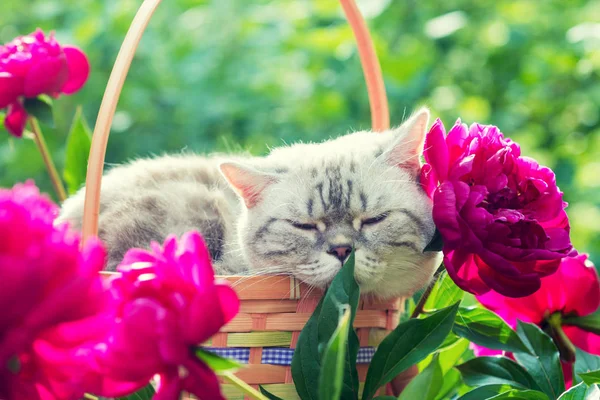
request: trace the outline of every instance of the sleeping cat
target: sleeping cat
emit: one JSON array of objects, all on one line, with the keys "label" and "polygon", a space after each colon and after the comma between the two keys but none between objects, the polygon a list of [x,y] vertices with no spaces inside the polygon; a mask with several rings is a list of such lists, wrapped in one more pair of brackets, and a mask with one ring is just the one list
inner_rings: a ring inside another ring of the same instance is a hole
[{"label": "sleeping cat", "polygon": [[[356,258],[355,276],[363,292],[383,297],[406,296],[427,284],[439,262],[439,253],[422,252],[433,236],[435,228],[431,216],[432,205],[419,183],[420,158],[430,112],[423,108],[398,128],[383,133],[357,132],[318,144],[298,144],[275,149],[266,157],[237,157],[178,155],[139,160],[112,169],[103,177],[98,234],[108,248],[107,270],[114,270],[127,250],[132,247],[147,247],[151,241],[161,242],[170,234],[180,235],[189,230],[198,230],[204,235],[218,274],[291,274],[312,286],[324,287],[332,280],[354,247]],[[81,228],[84,194],[84,188],[64,203],[59,220],[68,220],[77,228]]]}]

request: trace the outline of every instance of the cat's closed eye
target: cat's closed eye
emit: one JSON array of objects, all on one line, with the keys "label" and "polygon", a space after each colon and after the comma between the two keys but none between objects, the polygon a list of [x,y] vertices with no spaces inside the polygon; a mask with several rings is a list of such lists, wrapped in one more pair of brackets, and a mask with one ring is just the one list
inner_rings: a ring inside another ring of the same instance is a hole
[{"label": "cat's closed eye", "polygon": [[389,213],[383,213],[379,215],[371,218],[366,219],[362,221],[362,226],[369,225],[374,225],[386,219]]},{"label": "cat's closed eye", "polygon": [[307,223],[303,223],[292,221],[290,221],[291,225],[298,229],[305,230],[316,230],[318,229],[316,224]]}]

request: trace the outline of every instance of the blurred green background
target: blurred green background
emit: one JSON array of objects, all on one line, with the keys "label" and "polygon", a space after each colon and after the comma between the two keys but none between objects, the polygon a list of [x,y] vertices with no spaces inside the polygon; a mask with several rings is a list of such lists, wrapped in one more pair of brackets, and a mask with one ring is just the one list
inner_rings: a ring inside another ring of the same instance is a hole
[{"label": "blurred green background", "polygon": [[[185,149],[201,152],[245,148],[258,155],[283,142],[317,140],[370,126],[370,117],[366,91],[352,33],[336,0],[250,0],[165,0],[152,20],[133,63],[115,118],[106,161],[117,164],[133,157]],[[366,0],[358,2],[371,28],[384,73],[393,124],[398,124],[419,105],[427,105],[449,126],[460,116],[465,123],[478,122],[498,125],[505,134],[521,144],[523,153],[554,169],[569,206],[574,243],[579,250],[592,253],[592,259],[600,263],[600,7],[600,1],[560,0],[487,1],[483,0]],[[65,140],[76,106],[80,103],[92,127],[115,56],[140,0],[33,0],[27,1],[3,0],[0,16],[0,43],[36,29],[55,30],[60,42],[78,45],[88,53],[93,69],[89,83],[76,95],[55,101],[55,129],[46,129],[46,136],[60,169],[64,162]],[[0,185],[5,187],[32,177],[46,192],[52,189],[32,140],[15,140],[0,128]]]}]

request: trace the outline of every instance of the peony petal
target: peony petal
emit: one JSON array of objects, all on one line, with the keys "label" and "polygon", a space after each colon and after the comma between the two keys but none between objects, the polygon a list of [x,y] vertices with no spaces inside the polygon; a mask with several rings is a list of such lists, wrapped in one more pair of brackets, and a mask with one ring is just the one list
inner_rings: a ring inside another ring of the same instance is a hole
[{"label": "peony petal", "polygon": [[88,79],[90,71],[90,65],[86,55],[78,48],[71,46],[64,46],[63,49],[66,59],[68,68],[68,78],[61,91],[65,94],[69,95],[81,89]]},{"label": "peony petal", "polygon": [[467,252],[463,249],[456,249],[458,250],[448,252],[444,248],[444,264],[449,275],[460,288],[475,295],[480,295],[489,291],[489,287],[479,277],[477,268],[472,259],[473,255]]},{"label": "peony petal", "polygon": [[58,95],[68,78],[68,69],[66,59],[64,55],[59,57],[50,57],[38,58],[28,71],[24,83],[24,96],[33,98],[43,94],[54,96]]},{"label": "peony petal", "polygon": [[185,391],[195,395],[201,400],[225,400],[225,398],[221,392],[219,382],[215,373],[202,362],[196,359],[185,364],[189,374],[184,379],[183,384],[183,388]]},{"label": "peony petal", "polygon": [[190,343],[200,344],[207,340],[219,331],[220,327],[226,322],[221,308],[219,295],[215,286],[214,286],[202,293],[197,295],[192,301],[189,306],[187,315],[183,323],[186,327],[185,338]]},{"label": "peony petal", "polygon": [[11,104],[16,102],[19,96],[23,94],[23,79],[19,77],[6,72],[0,72],[0,109],[5,108]]},{"label": "peony petal", "polygon": [[538,290],[541,285],[541,278],[536,274],[523,274],[515,276],[504,275],[493,269],[484,262],[481,261],[478,256],[474,256],[479,268],[479,274],[482,280],[492,289],[505,296],[518,298],[530,295]]},{"label": "peony petal", "polygon": [[26,126],[27,122],[28,115],[24,107],[17,101],[9,106],[7,114],[4,121],[4,125],[8,132],[15,136],[20,138],[22,135]]},{"label": "peony petal", "polygon": [[429,198],[433,198],[434,191],[437,187],[437,183],[438,181],[437,176],[432,168],[430,164],[424,164],[421,169],[420,176],[420,184],[425,192]]},{"label": "peony petal", "polygon": [[563,329],[565,333],[569,338],[575,346],[589,353],[600,356],[600,335],[585,331],[578,327],[565,325],[564,324]]},{"label": "peony petal", "polygon": [[[450,182],[443,182],[434,193],[434,201],[432,213],[434,221],[444,240],[444,243],[453,247],[460,243],[462,237],[459,224],[457,219],[459,210],[457,210],[457,196],[454,185]],[[459,195],[462,193],[459,190]]]},{"label": "peony petal", "polygon": [[240,301],[237,294],[231,286],[225,281],[222,283],[217,284],[217,292],[219,299],[224,318],[224,322],[225,324],[232,320],[236,316],[239,311],[240,305]]},{"label": "peony petal", "polygon": [[590,314],[596,311],[600,305],[600,283],[596,269],[588,259],[587,254],[581,254],[575,257],[567,258],[563,259],[561,264],[557,273],[543,279],[554,284],[546,289],[550,292],[555,292],[560,291],[564,292],[565,298],[564,305],[562,310],[566,315],[573,314],[584,316]]},{"label": "peony petal", "polygon": [[445,130],[443,124],[438,117],[433,125],[427,134],[425,139],[424,150],[424,156],[427,163],[431,165],[441,183],[446,180],[448,175],[448,162],[449,164],[448,151],[445,141]]},{"label": "peony petal", "polygon": [[181,400],[182,382],[180,378],[176,376],[167,377],[161,374],[160,383],[152,400]]}]

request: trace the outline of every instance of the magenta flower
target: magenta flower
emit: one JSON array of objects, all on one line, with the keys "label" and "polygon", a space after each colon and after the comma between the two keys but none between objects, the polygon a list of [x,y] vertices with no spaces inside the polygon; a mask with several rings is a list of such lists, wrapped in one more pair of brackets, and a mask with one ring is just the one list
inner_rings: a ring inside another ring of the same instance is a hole
[{"label": "magenta flower", "polygon": [[53,226],[58,209],[49,199],[41,195],[33,183],[17,184],[12,190],[0,189],[0,273],[3,288],[0,292],[0,399],[80,399],[84,392],[80,374],[76,372],[70,373],[70,366],[58,357],[62,354],[77,353],[84,334],[89,336],[98,331],[92,321],[104,307],[105,293],[98,273],[103,266],[105,253],[99,242],[91,240],[81,252],[79,236],[69,230],[66,225]]},{"label": "magenta flower", "polygon": [[[600,355],[600,336],[568,324],[568,317],[580,317],[594,313],[600,306],[600,282],[596,270],[585,254],[564,258],[555,274],[541,278],[541,288],[532,295],[520,298],[510,298],[491,291],[477,298],[485,307],[495,312],[514,328],[517,324],[517,320],[535,324],[550,331],[556,340],[562,340],[554,336],[559,328],[574,345],[589,353]],[[501,353],[497,351],[476,347],[476,355],[491,355]],[[562,363],[566,378],[571,377],[571,367],[566,363]]]},{"label": "magenta flower", "polygon": [[57,42],[52,33],[47,36],[39,29],[30,35],[19,37],[0,47],[0,109],[8,107],[5,126],[8,131],[18,138],[22,135],[26,122],[27,115],[22,105],[22,98],[34,98],[42,94],[57,97],[61,94],[71,94],[79,90],[87,80],[90,68],[87,58],[83,52],[76,47],[68,46],[62,46]]},{"label": "magenta flower", "polygon": [[155,399],[178,399],[182,390],[191,393],[201,399],[212,400],[223,399],[217,378],[213,371],[195,356],[195,348],[218,332],[220,328],[234,317],[239,309],[239,301],[233,289],[226,284],[215,280],[209,254],[201,236],[195,231],[184,235],[178,244],[175,237],[168,238],[162,248],[156,243],[152,243],[152,251],[133,249],[126,254],[118,269],[123,275],[111,281],[117,316],[107,340],[98,357],[98,363],[104,382],[92,393],[110,397],[128,394],[146,385],[155,374],[160,375],[160,384]]},{"label": "magenta flower", "polygon": [[458,120],[446,138],[443,123],[438,119],[427,135],[424,154],[427,163],[421,173],[421,182],[433,201],[433,219],[443,239],[444,263],[449,274],[461,289],[480,295],[491,289],[510,297],[528,296],[540,288],[540,278],[551,274],[557,269],[561,259],[569,254],[572,248],[569,236],[569,226],[562,195],[556,184],[554,173],[548,168],[540,166],[531,159],[521,156],[518,144],[504,137],[497,127],[474,124],[469,128]]}]

